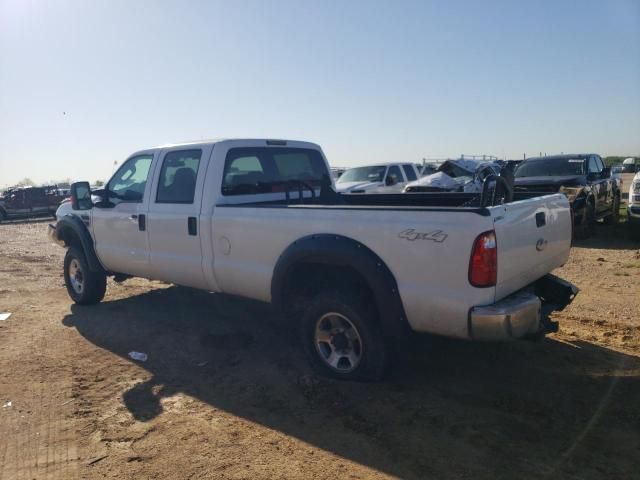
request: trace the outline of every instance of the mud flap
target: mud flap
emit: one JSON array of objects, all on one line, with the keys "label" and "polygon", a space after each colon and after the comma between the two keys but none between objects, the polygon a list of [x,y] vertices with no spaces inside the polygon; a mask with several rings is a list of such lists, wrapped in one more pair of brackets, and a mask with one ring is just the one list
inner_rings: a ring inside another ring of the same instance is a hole
[{"label": "mud flap", "polygon": [[542,303],[540,325],[541,323],[541,334],[550,333],[558,331],[558,322],[551,321],[549,317],[552,312],[556,311],[560,311],[567,307],[574,299],[580,290],[574,285],[552,274],[547,274],[533,284],[535,294],[539,297]]}]

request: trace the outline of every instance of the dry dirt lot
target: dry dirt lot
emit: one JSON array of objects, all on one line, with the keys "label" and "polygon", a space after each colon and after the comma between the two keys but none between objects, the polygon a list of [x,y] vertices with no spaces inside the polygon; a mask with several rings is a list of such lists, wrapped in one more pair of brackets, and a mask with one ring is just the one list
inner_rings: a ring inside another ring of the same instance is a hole
[{"label": "dry dirt lot", "polygon": [[[417,338],[411,354],[412,363],[381,384],[342,383],[315,377],[309,371],[288,328],[263,304],[136,279],[120,285],[110,281],[104,303],[89,308],[72,305],[64,289],[61,269],[63,250],[46,242],[46,220],[0,224],[0,309],[13,315],[0,324],[0,480],[29,479],[270,478],[461,478],[478,479],[521,478],[638,478],[640,470],[640,245],[627,241],[623,229],[599,226],[597,236],[574,247],[568,265],[556,272],[583,289],[574,303],[558,317],[562,330],[538,343],[476,344],[426,337]],[[148,353],[148,362],[135,362],[126,355],[132,350]]]}]

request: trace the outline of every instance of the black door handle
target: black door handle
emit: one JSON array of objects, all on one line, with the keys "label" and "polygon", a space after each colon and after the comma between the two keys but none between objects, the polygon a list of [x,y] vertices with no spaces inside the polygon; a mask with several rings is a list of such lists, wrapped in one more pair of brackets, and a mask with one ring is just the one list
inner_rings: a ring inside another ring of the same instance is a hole
[{"label": "black door handle", "polygon": [[196,236],[197,234],[197,221],[196,217],[188,217],[188,234],[192,236]]},{"label": "black door handle", "polygon": [[142,214],[138,215],[138,223],[139,231],[145,231],[146,229],[146,215]]}]

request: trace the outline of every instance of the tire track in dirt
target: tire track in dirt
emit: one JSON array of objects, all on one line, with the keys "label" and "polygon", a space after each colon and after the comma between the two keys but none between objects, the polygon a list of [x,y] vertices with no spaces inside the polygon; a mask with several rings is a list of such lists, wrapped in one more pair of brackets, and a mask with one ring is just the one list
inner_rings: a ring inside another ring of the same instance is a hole
[{"label": "tire track in dirt", "polygon": [[12,272],[19,267],[28,281],[27,288],[21,288],[19,293],[8,290],[0,296],[0,304],[3,311],[9,311],[13,314],[0,330],[0,371],[4,372],[0,387],[0,402],[11,401],[11,406],[0,409],[0,480],[42,479],[59,480],[72,480],[79,477],[79,459],[74,418],[66,400],[71,395],[72,379],[68,353],[72,351],[71,337],[58,322],[59,315],[47,311],[49,306],[42,302],[42,298],[52,299],[48,289],[58,290],[58,283],[41,275],[38,264],[1,253],[0,284],[11,286],[16,283]]}]

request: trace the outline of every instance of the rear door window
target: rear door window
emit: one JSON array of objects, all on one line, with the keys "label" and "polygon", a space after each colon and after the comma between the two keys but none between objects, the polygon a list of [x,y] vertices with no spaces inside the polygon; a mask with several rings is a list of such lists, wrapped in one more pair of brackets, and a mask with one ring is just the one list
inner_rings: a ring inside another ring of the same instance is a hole
[{"label": "rear door window", "polygon": [[157,190],[156,203],[172,203],[189,204],[193,204],[197,177],[202,151],[198,149],[189,150],[173,151],[166,154],[162,166],[159,178]]},{"label": "rear door window", "polygon": [[404,172],[407,179],[407,181],[412,181],[417,180],[417,176],[414,169],[412,165],[405,164],[403,167]]},{"label": "rear door window", "polygon": [[328,174],[323,158],[317,150],[300,148],[252,147],[230,149],[227,155],[223,172],[222,195],[241,195],[263,193],[284,192],[289,183],[293,185],[301,181],[315,187],[320,187],[323,176]]}]

